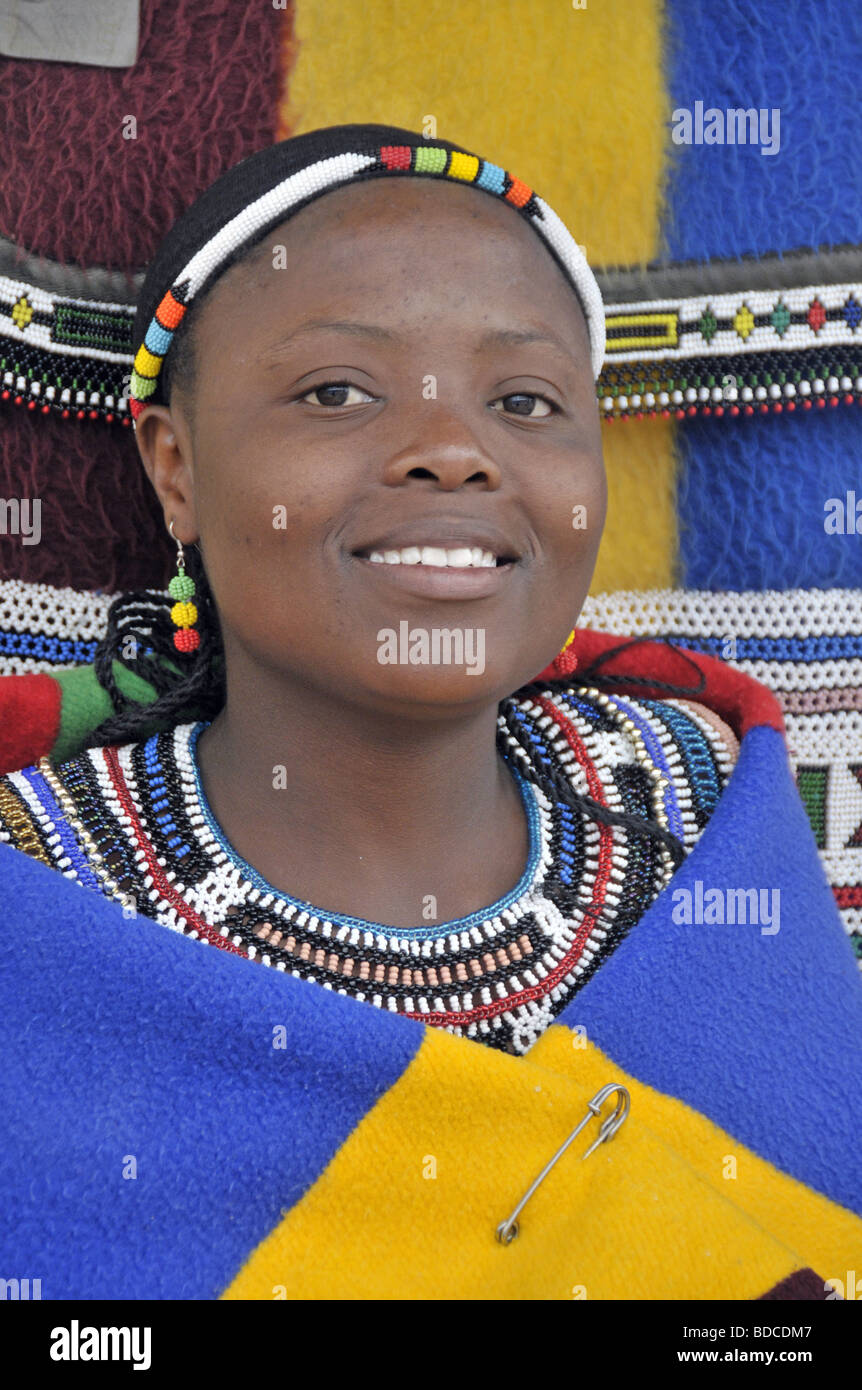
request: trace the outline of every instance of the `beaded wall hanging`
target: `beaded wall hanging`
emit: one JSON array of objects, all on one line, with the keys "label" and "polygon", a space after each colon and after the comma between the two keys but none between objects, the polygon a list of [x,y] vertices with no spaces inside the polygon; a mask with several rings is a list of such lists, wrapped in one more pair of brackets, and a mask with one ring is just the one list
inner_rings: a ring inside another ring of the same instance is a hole
[{"label": "beaded wall hanging", "polygon": [[130,375],[133,311],[116,304],[69,299],[4,276],[0,278],[0,399],[46,414],[53,411],[65,419],[103,419],[109,423],[129,424],[128,383]]},{"label": "beaded wall hanging", "polygon": [[596,274],[605,302],[607,340],[604,365],[597,387],[604,419],[707,416],[726,419],[862,403],[862,247],[724,262],[694,262]]}]

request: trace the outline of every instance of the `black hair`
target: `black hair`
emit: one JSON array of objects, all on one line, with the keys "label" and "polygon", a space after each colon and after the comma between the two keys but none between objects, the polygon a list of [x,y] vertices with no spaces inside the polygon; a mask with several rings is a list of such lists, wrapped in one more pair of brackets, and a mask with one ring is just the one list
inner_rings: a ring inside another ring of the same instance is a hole
[{"label": "black hair", "polygon": [[[111,699],[114,712],[83,741],[82,749],[134,741],[151,732],[154,725],[180,723],[183,717],[212,720],[225,704],[226,692],[223,643],[218,615],[197,545],[185,546],[185,570],[195,583],[194,601],[198,614],[196,628],[200,635],[200,645],[193,654],[180,654],[172,641],[176,629],[169,614],[174,600],[158,589],[121,593],[109,607],[106,631],[96,650],[94,665],[96,677]],[[155,687],[156,698],[146,705],[127,697],[119,687],[114,670],[115,661]]]}]

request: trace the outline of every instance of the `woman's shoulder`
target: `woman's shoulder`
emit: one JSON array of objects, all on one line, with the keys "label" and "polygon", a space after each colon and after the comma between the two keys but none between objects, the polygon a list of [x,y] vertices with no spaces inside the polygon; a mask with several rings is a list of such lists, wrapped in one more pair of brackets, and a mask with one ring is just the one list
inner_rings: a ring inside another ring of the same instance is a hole
[{"label": "woman's shoulder", "polygon": [[566,688],[550,685],[528,701],[537,724],[546,724],[550,747],[577,792],[605,799],[610,795],[621,807],[636,801],[639,781],[665,788],[662,799],[668,826],[689,850],[696,842],[723,794],[739,754],[739,740],[729,725],[706,704],[686,698],[651,699],[615,691],[604,692],[592,687]]},{"label": "woman's shoulder", "polygon": [[688,718],[692,725],[703,734],[706,739],[721,757],[728,770],[733,767],[738,759],[740,746],[739,740],[730,726],[713,710],[708,706],[692,700],[678,698],[671,700],[649,702],[655,706],[668,706],[678,711]]},{"label": "woman's shoulder", "polygon": [[636,726],[628,732],[654,730],[659,736],[660,742],[678,744],[693,750],[699,746],[712,751],[719,760],[723,769],[729,773],[739,757],[740,742],[732,728],[709,705],[687,698],[650,699],[616,692],[608,693],[589,687],[560,691],[559,687],[549,686],[542,693],[543,698],[552,700],[560,696],[569,701],[574,711],[592,708],[595,714],[618,712],[623,728],[627,718]]}]

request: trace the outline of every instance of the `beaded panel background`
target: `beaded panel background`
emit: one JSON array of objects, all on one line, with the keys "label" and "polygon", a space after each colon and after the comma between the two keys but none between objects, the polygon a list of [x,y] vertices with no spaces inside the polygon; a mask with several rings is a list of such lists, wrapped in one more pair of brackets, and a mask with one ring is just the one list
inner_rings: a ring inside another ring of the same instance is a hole
[{"label": "beaded panel background", "polygon": [[[721,658],[771,688],[783,706],[791,761],[798,788],[810,819],[827,877],[862,967],[862,589],[718,592],[659,590],[606,593],[587,597],[578,625],[623,635],[668,637],[690,649]],[[112,596],[13,581],[0,582],[0,675],[56,671],[92,662]]]}]

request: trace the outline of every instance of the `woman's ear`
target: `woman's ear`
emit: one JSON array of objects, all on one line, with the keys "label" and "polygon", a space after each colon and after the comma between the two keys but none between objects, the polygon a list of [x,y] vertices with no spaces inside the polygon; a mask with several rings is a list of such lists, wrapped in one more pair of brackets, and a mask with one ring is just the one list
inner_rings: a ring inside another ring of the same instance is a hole
[{"label": "woman's ear", "polygon": [[191,442],[187,428],[181,418],[167,406],[153,405],[142,410],[136,421],[135,438],[142,464],[162,506],[167,526],[173,519],[176,538],[184,544],[192,544],[198,537],[194,497]]}]

